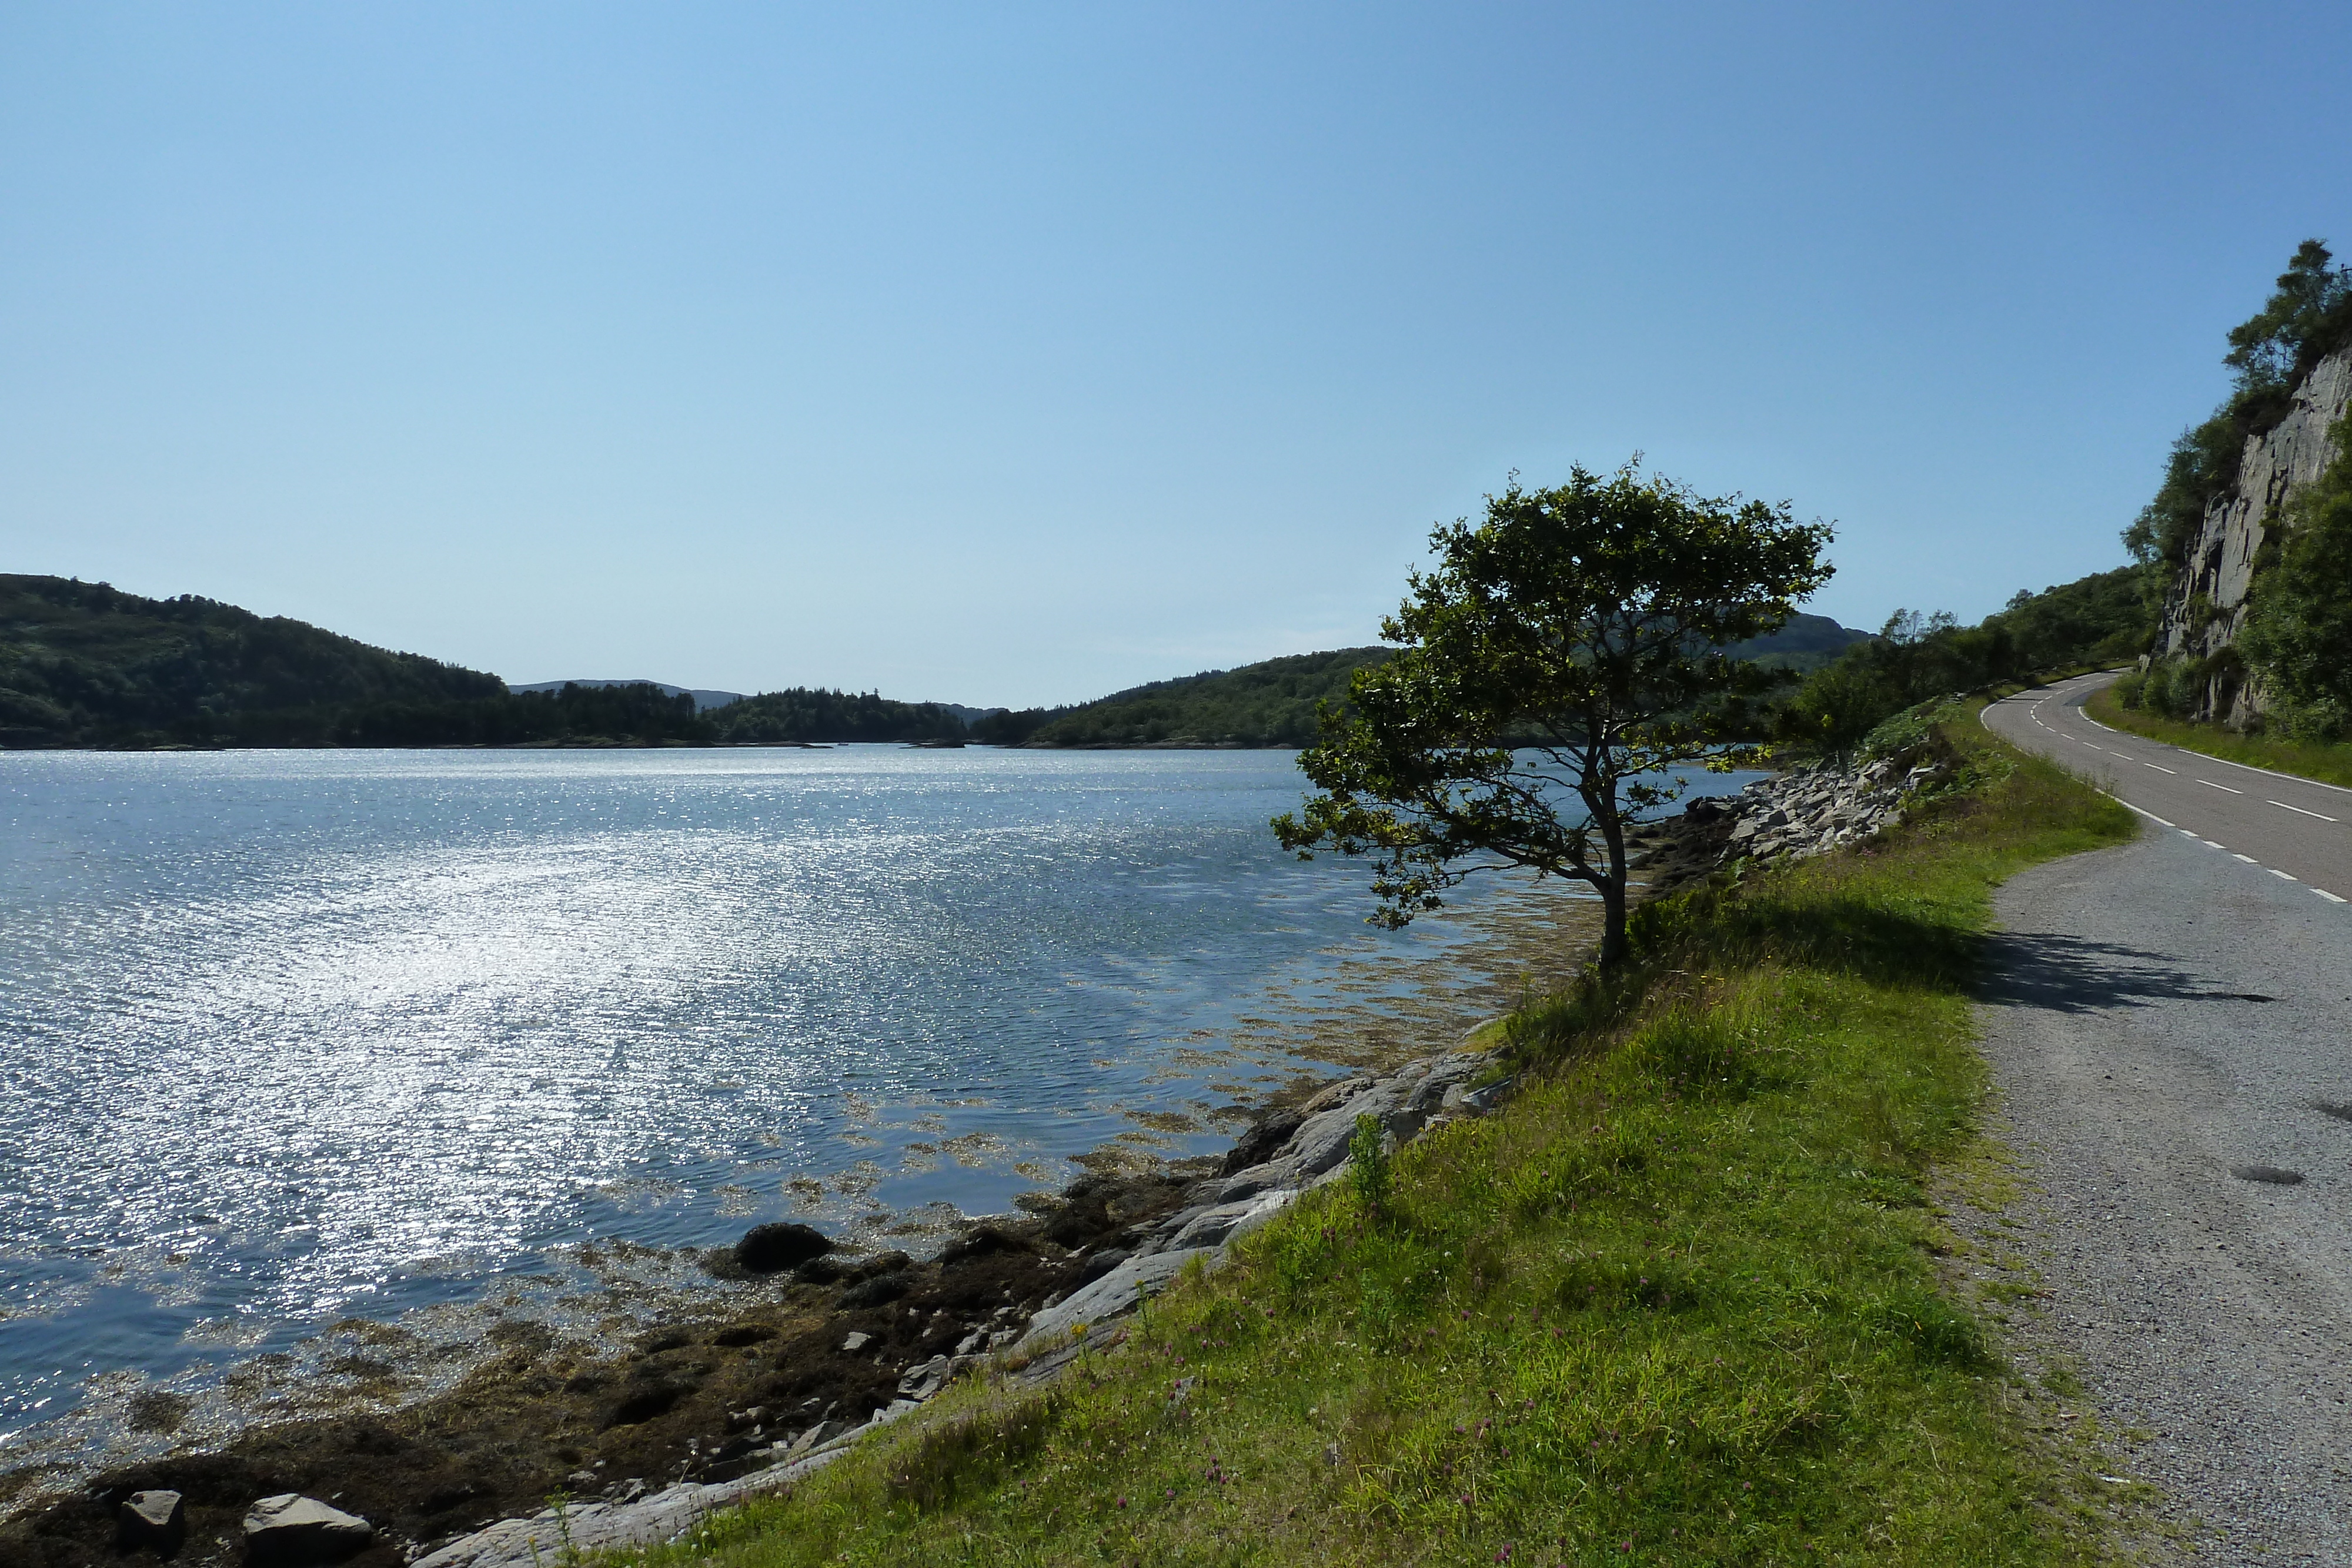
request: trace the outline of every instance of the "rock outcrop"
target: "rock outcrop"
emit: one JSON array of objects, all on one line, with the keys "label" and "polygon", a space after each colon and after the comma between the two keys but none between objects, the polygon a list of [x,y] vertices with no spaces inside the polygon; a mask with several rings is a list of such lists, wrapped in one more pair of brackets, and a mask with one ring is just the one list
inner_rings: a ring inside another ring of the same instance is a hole
[{"label": "rock outcrop", "polygon": [[[2209,503],[2201,526],[2168,590],[2162,614],[2158,648],[2168,657],[2207,658],[2231,645],[2243,630],[2258,554],[2282,523],[2284,509],[2295,496],[2315,484],[2337,455],[2331,434],[2352,402],[2352,350],[2323,359],[2294,393],[2291,410],[2273,428],[2246,439],[2236,482]],[[2209,677],[2201,716],[2242,727],[2263,708],[2260,686],[2225,667]]]},{"label": "rock outcrop", "polygon": [[1743,859],[1765,862],[1804,859],[1859,841],[1900,822],[1907,798],[1942,775],[1939,764],[1900,754],[1874,760],[1850,771],[1827,768],[1800,769],[1749,784],[1738,797],[1694,803],[1692,816],[1707,806],[1710,819],[1729,821],[1718,856],[1722,862]]}]

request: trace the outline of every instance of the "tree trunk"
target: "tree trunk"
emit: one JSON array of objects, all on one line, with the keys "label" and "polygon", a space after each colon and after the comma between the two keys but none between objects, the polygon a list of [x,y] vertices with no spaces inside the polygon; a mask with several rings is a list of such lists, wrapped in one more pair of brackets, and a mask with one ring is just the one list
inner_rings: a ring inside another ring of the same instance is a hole
[{"label": "tree trunk", "polygon": [[1608,852],[1608,874],[1596,883],[1604,905],[1604,929],[1598,960],[1602,970],[1612,968],[1627,957],[1627,872],[1622,824],[1612,810],[1601,815],[1600,825]]}]

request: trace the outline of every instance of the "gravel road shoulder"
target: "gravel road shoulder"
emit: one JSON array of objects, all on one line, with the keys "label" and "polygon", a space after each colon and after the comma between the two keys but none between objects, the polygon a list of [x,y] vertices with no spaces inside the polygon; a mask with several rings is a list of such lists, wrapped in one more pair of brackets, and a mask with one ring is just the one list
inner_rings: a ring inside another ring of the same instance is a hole
[{"label": "gravel road shoulder", "polygon": [[2006,1212],[2010,1242],[2039,1272],[2040,1292],[2018,1333],[2026,1354],[2080,1370],[2082,1396],[2122,1475],[2161,1490],[2158,1509],[2198,1563],[2347,1563],[2352,1553],[2352,917],[2294,887],[2175,834],[2152,829],[2133,844],[2037,868],[2015,878],[1997,895],[1999,926],[1981,1012],[1985,1049],[2000,1086],[2001,1126],[2028,1189]]}]

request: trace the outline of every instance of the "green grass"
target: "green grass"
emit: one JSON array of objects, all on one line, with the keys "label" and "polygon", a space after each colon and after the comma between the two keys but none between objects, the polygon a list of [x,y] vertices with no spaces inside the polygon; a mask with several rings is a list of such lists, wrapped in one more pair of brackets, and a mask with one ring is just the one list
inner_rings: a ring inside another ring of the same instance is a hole
[{"label": "green grass", "polygon": [[2077,1455],[2027,1429],[1999,1347],[1939,1276],[1937,1255],[1955,1244],[1931,1207],[1930,1175],[1985,1148],[1975,1129],[1986,1073],[1970,1042],[1969,990],[1996,883],[2028,863],[2127,839],[2132,818],[2053,768],[2007,750],[1957,709],[1941,733],[1966,754],[1963,785],[1884,844],[1683,894],[1641,913],[1637,962],[1619,981],[1528,1007],[1505,1031],[1529,1085],[1497,1116],[1446,1125],[1401,1150],[1380,1184],[1336,1184],[1244,1243],[1234,1266],[1174,1289],[1138,1323],[1103,1326],[1086,1361],[1046,1393],[968,1385],[784,1498],[713,1521],[653,1561],[735,1568],[844,1563],[2032,1563],[2098,1561],[2111,1548],[2103,1506],[2088,1500]]},{"label": "green grass", "polygon": [[2257,735],[2242,735],[2219,726],[2175,720],[2143,709],[2125,709],[2116,700],[2111,687],[2095,693],[2085,706],[2094,718],[2113,727],[2216,758],[2352,788],[2352,743],[2298,741]]}]

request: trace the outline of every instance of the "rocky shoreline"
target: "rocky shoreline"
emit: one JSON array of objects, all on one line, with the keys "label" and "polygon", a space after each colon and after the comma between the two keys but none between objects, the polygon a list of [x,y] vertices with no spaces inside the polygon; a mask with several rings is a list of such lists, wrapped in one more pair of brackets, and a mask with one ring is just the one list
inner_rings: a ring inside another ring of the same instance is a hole
[{"label": "rocky shoreline", "polygon": [[1073,1327],[1118,1318],[1198,1259],[1207,1261],[1309,1188],[1341,1175],[1356,1115],[1370,1112],[1397,1138],[1493,1101],[1463,1090],[1486,1058],[1454,1053],[1381,1077],[1348,1077],[1265,1111],[1228,1155],[1160,1173],[1084,1176],[1034,1213],[977,1219],[929,1262],[898,1252],[845,1258],[802,1226],[759,1226],[712,1268],[751,1283],[729,1311],[655,1330],[604,1355],[583,1355],[546,1330],[518,1335],[505,1354],[445,1393],[399,1411],[296,1422],[248,1431],[215,1453],[172,1456],[107,1471],[70,1496],[0,1528],[0,1564],[62,1568],[121,1560],[124,1550],[162,1554],[167,1539],[127,1521],[160,1509],[172,1517],[169,1556],[190,1564],[253,1561],[256,1509],[302,1499],[369,1527],[363,1540],[343,1533],[335,1558],[355,1568],[491,1568],[576,1546],[665,1539],[710,1510],[791,1482],[870,1431],[918,1407],[959,1375],[1050,1376]]},{"label": "rocky shoreline", "polygon": [[[63,1568],[120,1560],[141,1539],[126,1514],[169,1507],[177,1560],[195,1563],[255,1561],[247,1518],[260,1504],[306,1500],[368,1525],[363,1545],[347,1531],[337,1552],[355,1568],[516,1568],[565,1549],[667,1540],[712,1510],[791,1484],[965,1375],[1039,1380],[1059,1369],[1076,1330],[1117,1319],[1194,1263],[1214,1268],[1229,1247],[1311,1190],[1343,1176],[1358,1116],[1371,1115],[1397,1144],[1452,1117],[1485,1113],[1510,1092],[1496,1057],[1471,1046],[1465,1045],[1385,1073],[1346,1077],[1267,1105],[1228,1155],[1149,1173],[1087,1175],[1027,1213],[973,1220],[931,1261],[892,1251],[845,1259],[804,1228],[763,1226],[709,1266],[748,1288],[701,1314],[645,1333],[620,1347],[592,1347],[538,1325],[516,1324],[502,1354],[446,1392],[400,1410],[296,1422],[248,1431],[218,1449],[121,1467],[0,1527],[0,1565]],[[1763,861],[1819,853],[1888,826],[1935,768],[1889,758],[1852,773],[1811,769],[1759,781],[1728,800],[1704,800],[1633,841],[1650,896],[1672,891],[1741,858]]]},{"label": "rocky shoreline", "polygon": [[[971,1325],[961,1343],[904,1372],[892,1400],[856,1422],[829,1419],[772,1443],[768,1465],[728,1482],[684,1482],[651,1496],[551,1506],[466,1535],[415,1561],[414,1568],[531,1568],[565,1550],[647,1544],[673,1538],[712,1511],[793,1486],[876,1430],[918,1409],[958,1377],[978,1375],[1036,1385],[1056,1375],[1073,1360],[1081,1342],[1099,1346],[1106,1337],[1088,1331],[1125,1316],[1196,1262],[1206,1270],[1220,1267],[1231,1246],[1308,1191],[1344,1176],[1359,1116],[1373,1116],[1392,1145],[1454,1116],[1484,1113],[1507,1093],[1507,1082],[1469,1087],[1494,1061],[1487,1052],[1463,1051],[1419,1061],[1386,1077],[1344,1079],[1327,1085],[1297,1109],[1271,1113],[1227,1156],[1220,1172],[1182,1187],[1181,1204],[1165,1213],[1139,1218],[1073,1259],[1072,1291],[1048,1296],[1034,1313],[1007,1312]],[[960,1246],[987,1236],[990,1251],[1005,1251],[1020,1243],[995,1222],[982,1222]]]}]

